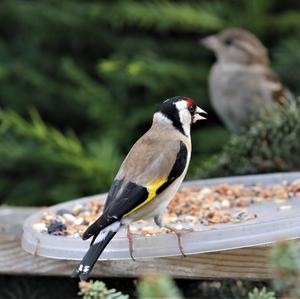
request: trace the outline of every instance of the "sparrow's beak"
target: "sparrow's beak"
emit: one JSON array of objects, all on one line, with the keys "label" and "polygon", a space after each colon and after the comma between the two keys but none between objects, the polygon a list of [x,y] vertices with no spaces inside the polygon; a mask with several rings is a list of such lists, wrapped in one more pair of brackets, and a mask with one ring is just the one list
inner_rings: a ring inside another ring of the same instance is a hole
[{"label": "sparrow's beak", "polygon": [[202,114],[200,113],[207,114],[207,112],[202,109],[201,108],[197,106],[195,113],[193,116],[193,123],[197,122],[199,120],[204,120],[207,118],[205,117],[199,114]]},{"label": "sparrow's beak", "polygon": [[212,35],[210,36],[209,36],[205,38],[199,40],[199,44],[200,44],[207,48],[211,50],[217,50],[218,47],[219,49],[219,43],[220,45],[218,37],[216,35]]}]

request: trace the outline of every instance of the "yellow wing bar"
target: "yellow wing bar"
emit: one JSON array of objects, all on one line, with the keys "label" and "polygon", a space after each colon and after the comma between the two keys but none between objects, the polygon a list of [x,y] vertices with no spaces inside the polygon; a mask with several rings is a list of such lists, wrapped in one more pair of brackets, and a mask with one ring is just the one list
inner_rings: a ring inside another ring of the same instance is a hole
[{"label": "yellow wing bar", "polygon": [[153,199],[155,198],[157,190],[167,181],[167,178],[162,178],[164,179],[158,179],[153,182],[147,186],[148,196],[146,200],[137,206],[129,212],[123,216],[125,217],[139,209],[148,203]]}]

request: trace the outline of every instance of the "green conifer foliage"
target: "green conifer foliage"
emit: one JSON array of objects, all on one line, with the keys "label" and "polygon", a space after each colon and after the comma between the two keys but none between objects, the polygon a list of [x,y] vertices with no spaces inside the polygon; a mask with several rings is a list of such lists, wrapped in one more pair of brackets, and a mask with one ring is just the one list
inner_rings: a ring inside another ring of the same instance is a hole
[{"label": "green conifer foliage", "polygon": [[299,158],[300,152],[300,123],[299,119],[300,111],[300,99],[296,100],[298,101],[286,103],[274,109],[267,110],[261,115],[261,119],[255,123],[249,130],[245,130],[240,136],[232,136],[222,152],[206,162],[199,169],[197,176],[209,177],[214,176],[222,176],[283,171],[300,170],[300,162]]},{"label": "green conifer foliage", "polygon": [[71,199],[81,194],[89,194],[105,190],[112,180],[117,167],[120,162],[118,154],[112,144],[108,141],[104,144],[100,143],[91,144],[86,149],[71,131],[66,136],[57,130],[46,125],[35,110],[31,111],[31,121],[27,122],[14,112],[8,110],[0,111],[0,167],[1,171],[0,194],[1,201],[10,204],[18,204],[23,205],[28,202],[34,205],[49,204]]},{"label": "green conifer foliage", "polygon": [[[24,204],[48,204],[92,193],[106,191],[119,163],[135,141],[150,126],[152,114],[161,100],[176,95],[187,95],[197,100],[198,104],[209,112],[209,121],[202,123],[194,133],[195,138],[193,159],[197,161],[209,158],[212,152],[219,151],[225,138],[219,139],[212,133],[215,129],[221,135],[221,131],[216,125],[217,119],[210,106],[207,90],[207,78],[210,66],[214,60],[212,54],[198,44],[199,38],[231,26],[241,27],[251,30],[261,38],[270,50],[274,67],[284,81],[296,95],[300,93],[299,77],[300,63],[298,47],[300,38],[300,14],[297,0],[291,0],[284,2],[267,0],[253,1],[244,0],[186,1],[153,0],[149,1],[120,0],[112,1],[71,0],[3,0],[0,4],[0,102],[1,116],[0,149],[1,155],[0,178],[0,202]],[[27,111],[38,110],[39,122],[43,128],[44,137],[37,135],[36,118],[31,121]],[[60,134],[69,131],[75,132],[76,138],[68,134]],[[207,141],[202,148],[200,142],[205,137]],[[9,129],[2,128],[9,122]],[[231,172],[239,173],[239,169]]]}]

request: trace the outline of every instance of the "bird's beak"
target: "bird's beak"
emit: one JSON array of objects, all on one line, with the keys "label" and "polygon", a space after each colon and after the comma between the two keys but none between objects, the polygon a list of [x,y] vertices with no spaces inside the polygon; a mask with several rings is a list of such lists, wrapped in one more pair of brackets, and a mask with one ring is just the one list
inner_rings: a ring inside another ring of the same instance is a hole
[{"label": "bird's beak", "polygon": [[193,123],[197,122],[199,120],[204,120],[207,118],[203,116],[202,117],[201,113],[207,114],[207,112],[202,109],[201,108],[197,106],[195,113],[193,116]]},{"label": "bird's beak", "polygon": [[216,50],[219,46],[220,43],[218,37],[215,35],[211,35],[207,37],[199,40],[199,44],[200,44],[207,48],[211,50]]}]

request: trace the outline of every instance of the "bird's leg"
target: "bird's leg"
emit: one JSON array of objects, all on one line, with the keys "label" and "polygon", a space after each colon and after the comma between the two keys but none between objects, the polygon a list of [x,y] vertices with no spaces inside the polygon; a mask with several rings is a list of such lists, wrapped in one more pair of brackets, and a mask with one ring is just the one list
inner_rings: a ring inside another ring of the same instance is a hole
[{"label": "bird's leg", "polygon": [[190,229],[177,229],[174,227],[163,224],[162,217],[162,215],[160,215],[154,217],[154,220],[157,225],[162,228],[165,228],[174,233],[175,233],[176,236],[178,241],[178,246],[181,253],[183,257],[187,257],[186,256],[183,250],[182,241],[182,235],[189,232],[194,231]]},{"label": "bird's leg", "polygon": [[132,260],[135,261],[135,259],[133,255],[133,236],[130,230],[130,226],[128,223],[127,228],[127,236],[129,243],[129,253],[130,255]]}]

